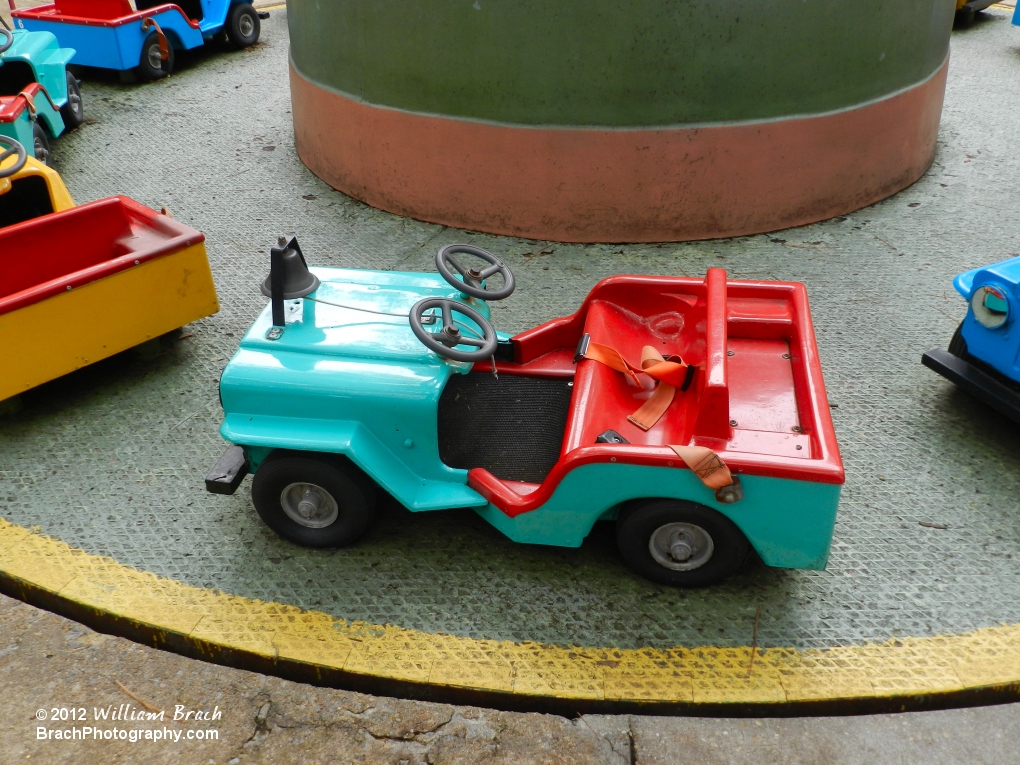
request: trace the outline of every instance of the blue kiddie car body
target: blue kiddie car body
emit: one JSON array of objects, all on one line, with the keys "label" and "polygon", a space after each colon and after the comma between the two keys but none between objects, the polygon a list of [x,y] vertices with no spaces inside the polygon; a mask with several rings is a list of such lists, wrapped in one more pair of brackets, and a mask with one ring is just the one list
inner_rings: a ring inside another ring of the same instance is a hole
[{"label": "blue kiddie car body", "polygon": [[954,280],[954,287],[968,302],[967,314],[950,342],[948,352],[934,349],[923,355],[923,363],[1014,420],[1020,423],[1020,330],[1017,323],[1017,313],[1020,309],[1020,256],[1009,260],[961,273]]},{"label": "blue kiddie car body", "polygon": [[0,30],[0,48],[7,47],[0,55],[0,134],[15,139],[24,146],[30,155],[49,164],[49,139],[57,137],[80,124],[83,117],[80,93],[77,82],[65,69],[75,52],[72,48],[60,47],[56,37],[47,32],[12,31]]},{"label": "blue kiddie car body", "polygon": [[[123,71],[137,69],[144,79],[155,79],[170,72],[173,62],[173,49],[185,50],[199,47],[224,32],[237,45],[242,47],[254,44],[260,35],[259,15],[250,4],[241,0],[181,0],[176,4],[138,0],[135,10],[127,0],[57,0],[52,4],[37,8],[14,11],[12,16],[19,27],[30,30],[51,32],[65,45],[75,48],[74,64]],[[158,47],[153,47],[153,41],[158,41]]]}]

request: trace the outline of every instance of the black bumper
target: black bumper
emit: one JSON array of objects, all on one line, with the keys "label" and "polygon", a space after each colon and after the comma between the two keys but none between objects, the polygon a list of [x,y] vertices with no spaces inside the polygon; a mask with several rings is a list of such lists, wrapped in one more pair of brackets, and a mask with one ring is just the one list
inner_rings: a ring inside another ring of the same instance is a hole
[{"label": "black bumper", "polygon": [[1020,424],[1020,393],[1006,381],[1000,380],[997,376],[981,369],[965,360],[940,349],[933,349],[922,356],[922,363],[957,385],[984,403],[994,408],[1014,421]]},{"label": "black bumper", "polygon": [[248,472],[248,463],[242,447],[233,445],[227,448],[205,479],[206,491],[216,494],[232,495],[236,490]]}]

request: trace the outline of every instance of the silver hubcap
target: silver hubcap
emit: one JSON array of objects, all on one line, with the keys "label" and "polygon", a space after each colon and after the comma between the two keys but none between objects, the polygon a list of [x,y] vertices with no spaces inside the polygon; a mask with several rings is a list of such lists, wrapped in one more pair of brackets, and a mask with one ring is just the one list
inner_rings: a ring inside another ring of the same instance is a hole
[{"label": "silver hubcap", "polygon": [[333,523],[338,517],[338,504],[328,491],[317,485],[308,483],[294,483],[287,486],[281,493],[280,499],[282,508],[288,517],[304,527],[317,529],[326,527]]},{"label": "silver hubcap", "polygon": [[676,522],[663,525],[654,531],[649,540],[649,551],[655,561],[666,568],[677,571],[690,571],[705,565],[712,557],[714,550],[714,543],[708,532],[699,526],[693,524]]},{"label": "silver hubcap", "polygon": [[239,20],[239,30],[242,36],[246,38],[251,36],[254,30],[254,22],[249,14],[244,14]]},{"label": "silver hubcap", "polygon": [[154,69],[162,69],[163,65],[160,49],[158,44],[150,46],[148,53],[148,59],[150,66]]}]

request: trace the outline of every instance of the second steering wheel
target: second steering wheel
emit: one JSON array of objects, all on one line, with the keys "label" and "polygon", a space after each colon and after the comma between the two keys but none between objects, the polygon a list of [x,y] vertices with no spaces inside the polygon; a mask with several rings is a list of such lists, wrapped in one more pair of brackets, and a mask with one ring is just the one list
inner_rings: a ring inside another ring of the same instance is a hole
[{"label": "second steering wheel", "polygon": [[[441,248],[436,254],[436,264],[439,271],[446,281],[466,294],[478,298],[489,300],[499,300],[510,296],[515,288],[514,278],[509,268],[498,257],[483,249],[468,244],[452,244]],[[487,266],[465,268],[453,255],[464,254],[480,258]],[[487,289],[484,285],[484,281],[499,273],[503,279],[503,286],[498,289]],[[462,280],[456,277],[451,267],[461,276]]]}]

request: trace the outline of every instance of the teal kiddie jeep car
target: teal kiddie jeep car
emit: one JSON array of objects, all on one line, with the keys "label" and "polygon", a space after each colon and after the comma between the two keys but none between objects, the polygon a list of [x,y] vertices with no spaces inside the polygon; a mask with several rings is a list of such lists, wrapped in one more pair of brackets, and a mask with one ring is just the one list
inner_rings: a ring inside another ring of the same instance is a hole
[{"label": "teal kiddie jeep car", "polygon": [[49,33],[7,29],[0,18],[0,134],[14,139],[27,148],[31,156],[50,165],[50,140],[82,124],[84,117],[78,80],[65,67],[75,53],[73,49],[60,47],[55,36]]},{"label": "teal kiddie jeep car", "polygon": [[829,413],[804,286],[795,283],[728,281],[722,269],[710,269],[705,279],[616,275],[597,284],[576,312],[510,338],[493,330],[487,300],[507,298],[514,289],[513,275],[498,257],[470,245],[448,245],[437,253],[439,275],[307,267],[296,240],[273,249],[270,275],[261,287],[271,302],[251,327],[221,376],[220,394],[225,416],[220,432],[231,445],[205,480],[208,491],[230,495],[251,471],[253,505],[266,524],[286,539],[307,546],[342,546],[355,542],[371,523],[376,496],[385,491],[413,512],[470,507],[515,542],[577,547],[599,520],[614,521],[624,561],[643,576],[671,585],[709,585],[736,571],[753,548],[767,565],[821,570],[826,565],[844,473]]}]

